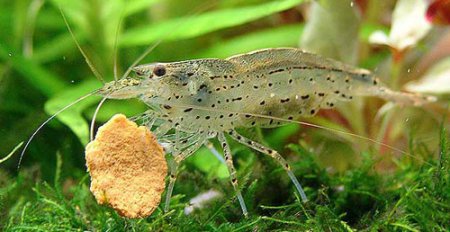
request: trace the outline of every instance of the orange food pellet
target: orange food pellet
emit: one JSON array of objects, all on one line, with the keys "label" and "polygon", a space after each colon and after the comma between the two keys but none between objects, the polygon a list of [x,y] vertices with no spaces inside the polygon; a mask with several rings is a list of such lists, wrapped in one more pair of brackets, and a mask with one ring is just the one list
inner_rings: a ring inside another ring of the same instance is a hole
[{"label": "orange food pellet", "polygon": [[120,215],[129,218],[141,218],[149,216],[158,206],[160,202],[162,194],[165,188],[165,177],[167,173],[167,166],[163,149],[157,142],[155,137],[146,126],[138,126],[133,122],[127,119],[124,115],[119,114],[112,117],[107,123],[100,127],[95,139],[86,146],[86,162],[91,178],[91,184],[90,189],[99,204],[107,204],[117,211]]}]

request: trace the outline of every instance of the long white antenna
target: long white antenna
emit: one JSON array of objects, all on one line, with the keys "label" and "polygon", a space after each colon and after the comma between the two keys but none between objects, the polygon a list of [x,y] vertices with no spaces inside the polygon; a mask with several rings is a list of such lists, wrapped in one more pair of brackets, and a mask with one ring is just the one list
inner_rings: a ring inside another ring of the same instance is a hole
[{"label": "long white antenna", "polygon": [[105,97],[99,102],[98,106],[97,106],[92,119],[91,121],[90,130],[90,140],[91,142],[94,138],[95,121],[95,120],[100,109],[103,104],[107,99],[107,97]]},{"label": "long white antenna", "polygon": [[17,169],[20,169],[20,165],[23,157],[29,145],[37,133],[50,121],[62,112],[72,106],[89,97],[97,93],[100,90],[96,90],[92,92],[87,94],[87,95],[81,97],[75,101],[66,106],[59,110],[42,123],[31,136],[26,143],[21,153],[19,160]]}]

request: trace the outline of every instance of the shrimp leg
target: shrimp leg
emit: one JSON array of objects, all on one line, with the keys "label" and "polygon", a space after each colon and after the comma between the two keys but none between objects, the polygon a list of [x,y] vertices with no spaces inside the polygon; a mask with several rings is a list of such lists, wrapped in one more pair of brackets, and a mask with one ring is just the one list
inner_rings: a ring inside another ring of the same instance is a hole
[{"label": "shrimp leg", "polygon": [[182,151],[176,148],[178,147],[174,147],[174,150],[172,154],[173,158],[168,161],[170,173],[169,178],[169,184],[168,186],[166,195],[164,211],[168,212],[170,204],[170,201],[175,183],[177,178],[177,172],[180,162],[182,161],[197,151],[204,143],[206,139],[206,134],[202,133],[204,132],[198,132],[203,134],[202,135],[198,137],[197,141],[194,143],[189,147]]},{"label": "shrimp leg", "polygon": [[214,146],[213,143],[207,140],[205,143],[205,145],[211,152],[221,163],[226,164],[224,159],[221,154],[220,154]]},{"label": "shrimp leg", "polygon": [[265,146],[246,138],[239,134],[234,130],[227,131],[230,136],[238,142],[247,146],[251,147],[251,148],[269,156],[273,158],[284,168],[291,180],[295,186],[301,197],[303,202],[307,202],[307,198],[305,193],[299,182],[292,171],[291,170],[290,166],[284,158],[276,151],[272,149],[265,147]]},{"label": "shrimp leg", "polygon": [[236,176],[236,172],[235,168],[233,164],[232,155],[231,151],[225,137],[223,133],[219,133],[218,135],[218,139],[221,145],[224,152],[225,163],[226,163],[230,176],[231,182],[236,193],[239,202],[243,213],[246,218],[248,214],[248,213],[246,205],[239,188],[238,184],[238,180]]}]

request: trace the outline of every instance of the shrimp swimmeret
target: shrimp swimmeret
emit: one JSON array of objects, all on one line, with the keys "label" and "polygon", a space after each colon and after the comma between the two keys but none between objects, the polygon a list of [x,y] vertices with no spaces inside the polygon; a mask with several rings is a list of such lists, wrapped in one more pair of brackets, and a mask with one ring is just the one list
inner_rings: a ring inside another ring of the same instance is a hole
[{"label": "shrimp swimmeret", "polygon": [[[297,189],[303,201],[307,201],[306,195],[285,159],[276,151],[242,136],[234,129],[240,127],[275,127],[302,117],[314,116],[321,108],[333,108],[338,101],[349,101],[358,96],[375,96],[403,104],[418,105],[435,100],[434,98],[394,91],[384,86],[367,70],[355,68],[339,62],[293,48],[278,48],[261,50],[224,59],[200,59],[169,63],[161,63],[141,65],[133,68],[135,75],[108,83],[97,92],[105,98],[117,99],[139,98],[151,108],[140,117],[146,119],[146,124],[151,129],[157,120],[159,125],[154,132],[161,143],[165,144],[167,151],[172,154],[174,159],[170,163],[170,181],[167,192],[165,208],[167,211],[176,177],[178,165],[212,138],[217,137],[224,152],[224,159],[230,174],[231,181],[244,214],[247,214],[245,203],[239,189],[230,149],[226,140],[225,134],[235,140],[275,159],[285,170]],[[174,134],[167,134],[171,129],[175,130]]]}]

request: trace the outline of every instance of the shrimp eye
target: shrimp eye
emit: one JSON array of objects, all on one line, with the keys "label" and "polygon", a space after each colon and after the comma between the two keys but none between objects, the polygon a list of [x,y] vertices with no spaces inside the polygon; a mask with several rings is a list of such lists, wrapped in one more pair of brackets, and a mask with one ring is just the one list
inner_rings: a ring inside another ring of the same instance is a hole
[{"label": "shrimp eye", "polygon": [[153,74],[159,77],[165,75],[166,71],[165,67],[161,65],[156,66],[153,70]]}]

